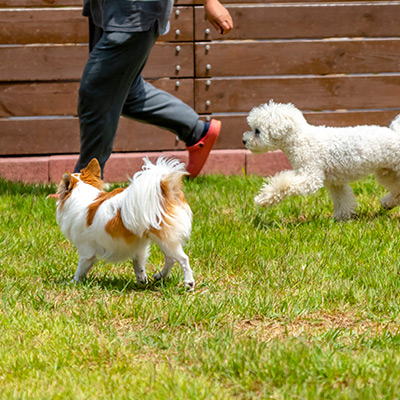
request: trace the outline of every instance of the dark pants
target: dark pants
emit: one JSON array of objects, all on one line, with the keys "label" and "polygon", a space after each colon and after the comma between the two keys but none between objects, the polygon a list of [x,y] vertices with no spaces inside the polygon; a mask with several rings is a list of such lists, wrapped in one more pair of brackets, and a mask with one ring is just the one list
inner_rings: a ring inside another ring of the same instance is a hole
[{"label": "dark pants", "polygon": [[80,126],[80,136],[81,140],[80,157],[73,171],[78,172],[88,164],[92,158],[97,158],[102,169],[111,154],[120,116],[122,115],[166,129],[176,134],[180,139],[186,143],[200,137],[204,128],[204,124],[193,109],[172,95],[156,88],[143,80],[141,74],[152,48],[158,37],[158,33],[156,23],[150,31],[140,32],[104,32],[92,24],[90,28],[90,52],[89,59],[84,70],[79,91],[78,111]]}]

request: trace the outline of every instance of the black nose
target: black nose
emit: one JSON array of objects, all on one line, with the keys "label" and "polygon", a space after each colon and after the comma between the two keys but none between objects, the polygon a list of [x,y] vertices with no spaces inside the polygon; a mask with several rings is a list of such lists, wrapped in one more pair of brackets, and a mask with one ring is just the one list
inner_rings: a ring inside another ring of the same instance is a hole
[{"label": "black nose", "polygon": [[245,146],[246,144],[246,140],[244,138],[242,141]]}]

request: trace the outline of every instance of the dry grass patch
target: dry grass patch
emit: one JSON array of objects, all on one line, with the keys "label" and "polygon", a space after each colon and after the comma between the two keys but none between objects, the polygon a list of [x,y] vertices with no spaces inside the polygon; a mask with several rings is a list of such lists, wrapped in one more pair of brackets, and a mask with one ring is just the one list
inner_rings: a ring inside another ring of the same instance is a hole
[{"label": "dry grass patch", "polygon": [[396,319],[383,322],[370,320],[359,316],[354,313],[349,312],[345,313],[341,312],[334,313],[320,312],[304,316],[299,316],[295,317],[290,320],[280,319],[281,320],[260,318],[247,319],[239,321],[234,324],[234,328],[238,335],[247,335],[268,342],[276,340],[283,340],[296,337],[312,337],[319,336],[325,332],[335,330],[342,331],[349,335],[356,337],[362,335],[379,336],[384,332],[388,332],[393,335],[398,335],[400,328],[400,321]]}]

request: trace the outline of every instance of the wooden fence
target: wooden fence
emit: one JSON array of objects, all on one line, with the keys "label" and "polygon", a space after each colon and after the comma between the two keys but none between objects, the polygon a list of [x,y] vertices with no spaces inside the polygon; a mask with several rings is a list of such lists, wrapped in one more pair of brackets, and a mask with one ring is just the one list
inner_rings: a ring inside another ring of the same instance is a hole
[{"label": "wooden fence", "polygon": [[[242,149],[241,135],[247,129],[246,116],[251,108],[272,99],[281,102],[291,102],[306,112],[307,119],[313,123],[337,125],[376,124],[387,125],[400,110],[400,1],[284,1],[231,0],[223,1],[232,14],[235,29],[225,36],[218,35],[204,17],[204,8],[194,0],[177,0],[171,20],[171,31],[156,44],[143,75],[156,86],[173,93],[191,106],[204,118],[217,117],[223,121],[223,130],[216,149]],[[86,18],[81,16],[81,0],[0,0],[0,157],[65,154],[76,154],[79,150],[79,131],[77,117],[77,96],[80,78],[88,55]],[[115,152],[144,152],[176,149],[175,137],[167,132],[122,118],[114,148]]]}]

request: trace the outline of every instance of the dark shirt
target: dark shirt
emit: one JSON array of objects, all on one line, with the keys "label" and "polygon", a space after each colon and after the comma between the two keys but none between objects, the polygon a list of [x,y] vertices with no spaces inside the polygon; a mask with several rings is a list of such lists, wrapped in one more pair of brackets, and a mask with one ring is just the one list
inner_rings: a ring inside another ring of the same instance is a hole
[{"label": "dark shirt", "polygon": [[166,33],[169,18],[172,10],[173,0],[143,0],[139,1],[135,0],[84,0],[83,7],[83,16],[90,16],[94,24],[106,31],[134,32],[139,31],[146,31],[151,28],[155,20],[158,21],[161,34]]}]

